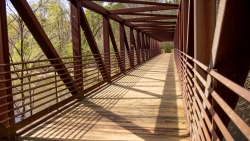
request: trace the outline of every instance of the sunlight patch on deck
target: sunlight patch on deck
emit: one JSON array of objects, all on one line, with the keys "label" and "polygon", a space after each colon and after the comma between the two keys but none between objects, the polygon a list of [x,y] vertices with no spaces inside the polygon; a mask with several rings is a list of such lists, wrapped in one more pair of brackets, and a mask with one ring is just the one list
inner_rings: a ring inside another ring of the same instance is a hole
[{"label": "sunlight patch on deck", "polygon": [[175,141],[180,141],[190,140],[187,133],[181,94],[177,75],[173,57],[171,54],[163,54],[156,57],[137,69],[127,74],[123,77],[110,84],[104,89],[98,91],[89,97],[77,103],[61,113],[50,119],[46,122],[27,132],[20,137],[20,139],[41,140],[133,140],[164,141],[168,140]]}]

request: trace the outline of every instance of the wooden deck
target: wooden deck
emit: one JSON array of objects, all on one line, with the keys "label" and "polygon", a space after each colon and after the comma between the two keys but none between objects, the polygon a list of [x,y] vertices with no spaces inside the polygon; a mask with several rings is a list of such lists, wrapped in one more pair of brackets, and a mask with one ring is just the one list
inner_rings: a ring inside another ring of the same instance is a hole
[{"label": "wooden deck", "polygon": [[158,56],[147,63],[107,86],[106,88],[98,91],[94,94],[78,103],[44,123],[24,134],[18,139],[22,140],[103,140],[129,140],[166,141],[183,141],[190,140],[187,133],[181,94],[180,92],[179,83],[174,62],[173,55],[169,54],[163,54]]}]

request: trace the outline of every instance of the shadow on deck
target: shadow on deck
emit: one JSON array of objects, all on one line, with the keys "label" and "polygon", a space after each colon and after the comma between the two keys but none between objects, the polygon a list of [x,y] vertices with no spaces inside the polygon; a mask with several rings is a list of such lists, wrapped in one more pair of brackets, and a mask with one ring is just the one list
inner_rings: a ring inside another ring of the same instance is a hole
[{"label": "shadow on deck", "polygon": [[22,140],[102,140],[146,140],[150,141],[165,140],[177,141],[182,140],[189,140],[187,132],[181,93],[180,94],[179,84],[172,54],[165,54],[156,57],[142,66],[129,73],[112,83],[97,91],[92,95],[82,101],[77,103],[66,110],[33,129],[22,135],[19,139]]}]

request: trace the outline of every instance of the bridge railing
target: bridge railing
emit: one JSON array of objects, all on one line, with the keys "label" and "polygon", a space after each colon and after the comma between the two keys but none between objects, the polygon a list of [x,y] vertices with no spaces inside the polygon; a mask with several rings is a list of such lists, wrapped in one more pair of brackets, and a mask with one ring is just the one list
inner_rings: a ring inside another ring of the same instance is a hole
[{"label": "bridge railing", "polygon": [[[230,119],[238,128],[246,138],[246,139],[250,140],[250,136],[249,132],[250,128],[247,124],[221,96],[216,91],[216,85],[213,80],[215,80],[227,87],[227,89],[233,92],[240,97],[250,103],[250,91],[239,85],[233,82],[227,78],[216,72],[216,70],[211,69],[195,59],[177,49],[176,48],[174,52],[179,76],[183,95],[183,99],[185,107],[185,111],[191,138],[195,139],[194,138],[206,141],[211,140],[220,140],[224,138],[229,141],[234,139],[228,129],[227,125],[224,124],[224,119],[222,119],[216,111],[218,106],[225,112]],[[202,69],[206,74],[209,79],[205,80],[197,70],[196,71],[195,65]],[[222,133],[223,137],[220,136]]]},{"label": "bridge railing", "polygon": [[[20,129],[35,126],[31,123],[37,120],[44,120],[43,118],[51,116],[67,107],[72,102],[82,99],[91,94],[91,91],[95,90],[107,82],[111,82],[116,78],[126,72],[144,63],[159,53],[159,50],[150,50],[144,49],[128,52],[119,52],[107,54],[99,54],[52,59],[6,64],[0,64],[0,67],[8,66],[12,70],[8,72],[1,72],[0,75],[11,74],[11,79],[0,80],[1,85],[11,81],[11,86],[0,87],[0,93],[3,93],[11,89],[11,94],[0,96],[0,108],[2,109],[0,113],[0,139],[1,139],[7,136],[13,136],[17,133],[21,132]],[[100,60],[104,60],[104,68],[98,65]],[[58,64],[58,60],[62,60],[62,64]],[[60,68],[57,66],[62,66],[63,64],[65,68]],[[70,75],[64,75],[66,71]],[[61,73],[60,73],[64,69],[68,70]],[[149,56],[149,52],[151,52],[151,56]],[[105,71],[108,73],[101,73]]]}]

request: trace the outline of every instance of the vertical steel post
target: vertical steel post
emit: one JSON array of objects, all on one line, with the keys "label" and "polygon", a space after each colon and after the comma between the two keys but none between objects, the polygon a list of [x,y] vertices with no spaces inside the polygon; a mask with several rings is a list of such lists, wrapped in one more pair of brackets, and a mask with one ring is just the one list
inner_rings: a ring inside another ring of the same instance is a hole
[{"label": "vertical steel post", "polygon": [[134,46],[135,48],[134,41],[133,28],[130,28],[130,64],[133,69],[134,67]]},{"label": "vertical steel post", "polygon": [[146,57],[145,51],[145,47],[146,49],[145,44],[145,37],[143,33],[142,36],[142,61],[145,62],[145,55]]},{"label": "vertical steel post", "polygon": [[183,52],[187,53],[186,52],[187,38],[187,34],[188,20],[188,8],[189,0],[183,0],[182,3],[183,7],[182,5],[183,18],[182,16],[183,20]]},{"label": "vertical steel post", "polygon": [[[250,39],[249,41],[250,33],[250,20],[249,16],[250,10],[250,1],[248,0],[234,1],[236,0],[221,0],[219,9],[218,14],[216,28],[214,36],[210,66],[211,69],[216,69],[217,72],[225,77],[241,86],[243,86],[249,72],[250,66],[250,61],[249,57],[250,53]],[[238,100],[239,96],[227,88],[227,87],[216,80],[214,80],[213,88],[216,92],[220,94],[221,98],[234,110]],[[215,110],[220,118],[223,122],[226,127],[229,123],[230,119],[218,103],[214,101],[213,105]],[[224,137],[220,134],[217,135],[222,139]]]},{"label": "vertical steel post", "polygon": [[71,7],[71,27],[72,39],[74,62],[74,79],[79,79],[76,81],[79,87],[80,87],[79,90],[83,90],[83,80],[82,63],[82,54],[81,45],[80,22],[80,9],[79,11],[80,5],[79,7],[78,1],[72,0],[70,0],[71,4],[70,9]]},{"label": "vertical steel post", "polygon": [[[198,0],[194,0],[194,58],[206,65],[209,66],[210,59],[211,55],[211,51],[212,47],[216,20],[216,4],[215,0],[203,1]],[[196,70],[202,75],[205,80],[206,76],[200,68],[195,65]]]},{"label": "vertical steel post", "polygon": [[[194,0],[194,58],[201,62],[202,63],[207,66],[209,66],[210,59],[211,55],[211,51],[213,42],[215,28],[216,20],[216,2],[215,0],[203,1],[198,0]],[[211,84],[211,80],[202,69],[195,64],[194,66],[197,72],[205,79],[207,79],[208,84]],[[211,119],[215,130],[217,128],[211,115],[210,117]],[[198,78],[197,79],[195,75],[195,78],[200,85],[201,83]],[[207,90],[205,90],[205,94],[208,98]],[[209,111],[206,108],[206,112],[210,115]],[[212,104],[212,100],[210,97],[209,99]]]},{"label": "vertical steel post", "polygon": [[187,38],[186,49],[185,49],[187,54],[192,57],[194,57],[194,0],[189,0],[188,16],[188,20],[187,25],[188,23],[187,31],[188,29],[187,33],[188,31],[187,35],[188,33]]},{"label": "vertical steel post", "polygon": [[[0,3],[0,64],[8,64],[10,63],[9,54],[8,34],[6,11],[6,2],[5,0],[1,0]],[[0,108],[0,112],[2,113],[14,108],[13,105],[14,104],[10,104]],[[6,89],[8,90],[4,90],[0,91],[0,95],[1,97],[4,96],[11,94],[12,94],[12,89],[10,88]],[[14,111],[6,114],[4,114],[0,116],[0,120],[3,120],[14,116]],[[0,73],[7,72],[11,71],[10,70],[10,66],[8,65],[2,65],[4,66],[0,66]],[[8,102],[12,102],[14,97],[10,96],[9,97],[1,99],[0,98],[0,103],[3,104],[7,103]],[[10,80],[11,78],[11,74],[9,73],[4,74],[0,75],[0,79],[3,80]],[[11,81],[6,81],[8,82],[0,83],[0,88],[11,87]],[[13,118],[11,120],[3,123],[3,125],[7,127],[11,125],[15,122]]]},{"label": "vertical steel post", "polygon": [[124,27],[122,23],[119,23],[119,28],[120,42],[120,54],[121,58],[122,66],[123,67],[121,71],[124,72],[126,68],[125,59],[125,49],[124,45],[125,43],[124,39],[125,39],[124,35],[125,35],[124,31]]},{"label": "vertical steel post", "polygon": [[140,33],[141,32],[137,31],[137,52],[138,54],[137,59],[137,63],[140,64],[141,62],[141,50],[140,52],[141,48],[141,44]]},{"label": "vertical steel post", "polygon": [[103,35],[104,51],[104,62],[105,66],[108,76],[108,81],[111,81],[111,69],[110,56],[110,52],[109,37],[109,18],[105,16],[103,16]]}]

